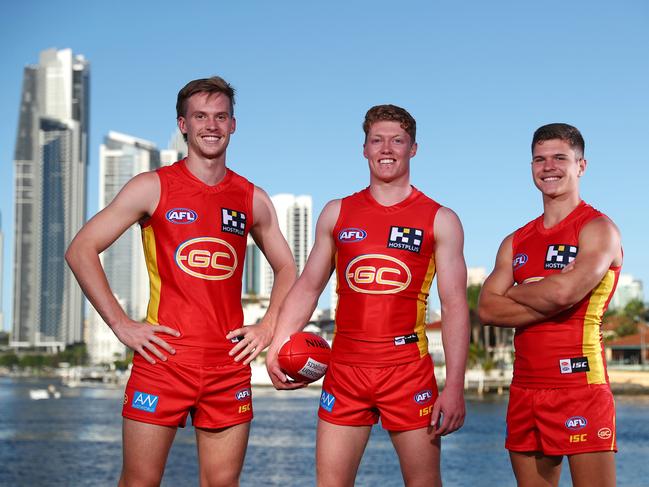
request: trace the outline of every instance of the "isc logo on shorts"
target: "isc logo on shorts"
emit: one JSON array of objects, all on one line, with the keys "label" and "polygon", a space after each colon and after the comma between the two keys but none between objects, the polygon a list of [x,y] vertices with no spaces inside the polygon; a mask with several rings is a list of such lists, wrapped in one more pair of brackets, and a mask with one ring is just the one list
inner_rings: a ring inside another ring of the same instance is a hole
[{"label": "isc logo on shorts", "polygon": [[331,413],[335,403],[335,398],[332,394],[328,393],[323,389],[321,394],[320,403],[320,407],[325,410]]},{"label": "isc logo on shorts", "polygon": [[198,218],[197,214],[194,210],[183,208],[174,208],[167,211],[165,216],[168,221],[174,224],[187,224],[194,223]]},{"label": "isc logo on shorts", "polygon": [[585,428],[587,424],[587,420],[583,417],[579,416],[574,416],[567,419],[565,423],[566,428],[573,430],[579,430]]},{"label": "isc logo on shorts", "polygon": [[345,228],[339,232],[338,236],[338,240],[342,243],[349,243],[358,242],[363,240],[367,237],[367,233],[364,230],[356,228]]},{"label": "isc logo on shorts", "polygon": [[345,278],[350,288],[357,292],[367,294],[394,294],[406,289],[409,285],[412,279],[410,270],[405,264],[398,259],[390,256],[379,254],[369,254],[359,256],[350,261],[345,271]]},{"label": "isc logo on shorts", "polygon": [[235,393],[235,397],[238,401],[242,401],[251,397],[251,392],[250,388],[245,388],[240,390]]},{"label": "isc logo on shorts", "polygon": [[221,239],[213,237],[198,237],[186,241],[179,245],[175,254],[175,261],[179,268],[184,272],[196,278],[208,280],[222,280],[227,279],[233,275],[238,265],[238,258],[235,249],[227,242]]},{"label": "isc logo on shorts", "polygon": [[158,403],[159,397],[154,395],[138,391],[135,391],[131,405],[135,409],[137,409],[152,413],[154,413],[156,409]]}]

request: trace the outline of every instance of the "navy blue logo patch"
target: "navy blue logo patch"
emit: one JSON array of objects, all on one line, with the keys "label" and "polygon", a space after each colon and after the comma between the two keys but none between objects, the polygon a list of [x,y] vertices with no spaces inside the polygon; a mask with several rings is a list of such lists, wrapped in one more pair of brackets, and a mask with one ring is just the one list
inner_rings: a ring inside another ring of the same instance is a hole
[{"label": "navy blue logo patch", "polygon": [[152,413],[154,413],[157,407],[159,398],[158,396],[138,391],[135,391],[131,405],[135,409],[137,409]]},{"label": "navy blue logo patch", "polygon": [[565,423],[566,428],[573,430],[579,430],[585,428],[588,422],[584,417],[580,416],[574,416],[567,419]]},{"label": "navy blue logo patch", "polygon": [[402,250],[406,250],[412,252],[419,253],[423,238],[423,230],[414,228],[395,226],[391,226],[387,247],[390,248]]},{"label": "navy blue logo patch", "polygon": [[345,228],[339,232],[338,236],[338,240],[343,243],[347,243],[358,242],[364,240],[367,236],[367,232],[361,229],[355,228]]},{"label": "navy blue logo patch", "polygon": [[240,236],[244,236],[245,232],[246,224],[246,217],[245,213],[238,211],[225,208],[222,208],[222,232],[232,233]]},{"label": "navy blue logo patch", "polygon": [[425,404],[431,401],[433,397],[432,391],[430,390],[424,390],[419,392],[414,395],[414,401],[418,404]]},{"label": "navy blue logo patch", "polygon": [[573,261],[577,255],[578,247],[573,245],[563,244],[554,244],[548,246],[544,268],[547,269],[554,269],[561,270]]},{"label": "navy blue logo patch", "polygon": [[165,216],[168,221],[175,224],[190,224],[195,222],[198,217],[197,213],[193,210],[185,208],[174,208],[167,211]]},{"label": "navy blue logo patch", "polygon": [[240,390],[235,393],[235,397],[238,401],[242,401],[247,399],[251,397],[251,389],[249,388],[245,388]]},{"label": "navy blue logo patch", "polygon": [[334,406],[335,402],[335,398],[332,394],[328,393],[323,389],[321,394],[320,403],[320,407],[325,410],[329,412],[331,412]]},{"label": "navy blue logo patch", "polygon": [[526,264],[528,260],[528,256],[527,255],[523,253],[518,253],[520,254],[515,255],[513,259],[512,265],[514,269],[517,269],[521,267]]}]

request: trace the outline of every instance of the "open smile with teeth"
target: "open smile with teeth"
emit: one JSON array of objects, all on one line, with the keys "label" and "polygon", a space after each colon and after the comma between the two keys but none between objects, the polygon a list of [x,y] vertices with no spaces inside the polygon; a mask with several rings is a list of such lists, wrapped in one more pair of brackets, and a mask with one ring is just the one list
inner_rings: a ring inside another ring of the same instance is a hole
[{"label": "open smile with teeth", "polygon": [[551,182],[558,181],[562,178],[558,176],[549,176],[547,177],[541,178],[543,182]]},{"label": "open smile with teeth", "polygon": [[209,143],[213,143],[218,142],[220,141],[222,137],[221,136],[211,135],[206,135],[201,137],[202,139],[203,140]]},{"label": "open smile with teeth", "polygon": [[386,158],[382,159],[379,159],[379,164],[385,165],[395,163],[396,161],[396,159],[390,158]]}]

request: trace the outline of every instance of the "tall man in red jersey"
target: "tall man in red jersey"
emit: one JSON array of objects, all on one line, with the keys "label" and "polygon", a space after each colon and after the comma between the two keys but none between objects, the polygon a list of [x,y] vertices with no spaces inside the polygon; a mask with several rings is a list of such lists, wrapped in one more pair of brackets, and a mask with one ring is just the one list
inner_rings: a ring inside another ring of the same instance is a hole
[{"label": "tall man in red jersey", "polygon": [[[318,486],[352,486],[372,427],[380,417],[383,427],[388,430],[399,458],[404,480],[408,486],[440,486],[440,437],[461,428],[465,414],[463,392],[464,374],[468,343],[468,313],[466,297],[466,269],[463,253],[463,231],[458,217],[449,209],[441,206],[410,184],[410,160],[417,152],[415,121],[405,109],[390,105],[372,107],[367,113],[363,127],[365,132],[364,155],[369,162],[370,187],[348,197],[328,202],[317,222],[315,245],[303,272],[281,308],[277,331],[269,350],[266,366],[277,389],[290,389],[303,385],[289,383],[277,364],[277,351],[287,337],[305,326],[334,268],[337,276],[338,305],[331,363],[324,381],[320,404],[316,451]],[[445,389],[438,395],[425,332],[426,300],[436,270],[442,310],[442,326],[447,372]]]},{"label": "tall man in red jersey", "polygon": [[[122,343],[137,352],[123,402],[123,427],[124,463],[119,486],[159,486],[169,451],[178,426],[183,426],[190,412],[197,437],[201,485],[220,486],[238,485],[252,417],[249,363],[271,342],[277,308],[295,279],[296,271],[292,255],[279,229],[274,209],[267,193],[226,167],[226,150],[235,128],[233,87],[219,77],[191,81],[178,93],[177,123],[188,144],[188,157],[170,166],[136,176],[128,182],[114,200],[84,226],[69,247],[66,258],[87,297]],[[140,225],[150,281],[150,300],[145,324],[127,317],[112,293],[97,256],[137,221]],[[248,232],[253,237],[273,268],[275,277],[269,310],[259,325],[242,327],[241,280]]]},{"label": "tall man in red jersey", "polygon": [[583,137],[576,128],[566,124],[557,123],[541,127],[535,132],[532,143],[532,174],[535,186],[542,192],[544,213],[507,237],[500,246],[493,271],[483,286],[479,304],[480,319],[486,324],[516,328],[514,374],[507,417],[507,445],[517,483],[522,486],[558,486],[563,455],[568,456],[574,486],[615,486],[615,415],[613,399],[609,385],[600,331],[601,319],[613,294],[622,263],[622,251],[618,229],[609,218],[581,200],[579,193],[579,180],[586,168]]}]

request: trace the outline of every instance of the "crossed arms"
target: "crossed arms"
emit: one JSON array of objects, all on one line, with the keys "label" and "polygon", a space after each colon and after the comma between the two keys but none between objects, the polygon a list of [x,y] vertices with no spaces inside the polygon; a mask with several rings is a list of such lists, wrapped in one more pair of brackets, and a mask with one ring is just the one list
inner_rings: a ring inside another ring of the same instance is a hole
[{"label": "crossed arms", "polygon": [[480,297],[478,309],[480,320],[485,324],[508,327],[520,327],[545,320],[575,305],[596,287],[611,266],[621,265],[622,257],[619,231],[607,217],[598,217],[586,224],[581,231],[579,237],[579,251],[574,261],[559,273],[548,276],[542,280],[514,285],[512,262],[512,248],[513,234],[506,237],[499,248],[494,269],[483,285]]}]

